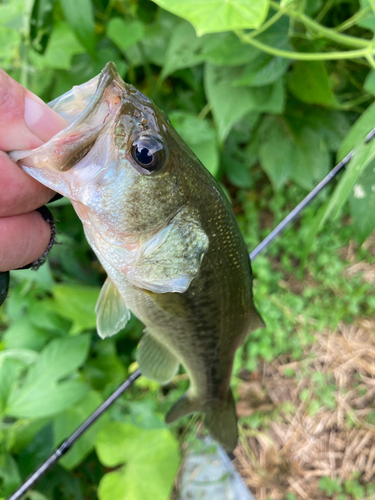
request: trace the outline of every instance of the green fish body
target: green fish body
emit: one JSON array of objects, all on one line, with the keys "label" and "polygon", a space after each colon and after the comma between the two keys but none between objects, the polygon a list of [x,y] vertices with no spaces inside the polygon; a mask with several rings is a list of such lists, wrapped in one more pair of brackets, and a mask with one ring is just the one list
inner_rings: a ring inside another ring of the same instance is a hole
[{"label": "green fish body", "polygon": [[184,415],[197,411],[201,412],[212,435],[230,451],[237,443],[237,423],[230,381],[235,352],[249,332],[264,325],[253,304],[251,265],[247,250],[229,202],[217,183],[174,130],[166,116],[145,96],[120,78],[113,64],[109,63],[98,77],[68,92],[50,104],[70,125],[44,145],[34,151],[14,152],[10,155],[34,178],[70,199],[83,224],[86,236],[108,275],[96,306],[98,334],[104,337],[112,335],[124,327],[132,311],[147,327],[136,354],[142,375],[164,384],[172,380],[181,362],[190,378],[189,391],[167,412],[166,421],[171,422]]}]

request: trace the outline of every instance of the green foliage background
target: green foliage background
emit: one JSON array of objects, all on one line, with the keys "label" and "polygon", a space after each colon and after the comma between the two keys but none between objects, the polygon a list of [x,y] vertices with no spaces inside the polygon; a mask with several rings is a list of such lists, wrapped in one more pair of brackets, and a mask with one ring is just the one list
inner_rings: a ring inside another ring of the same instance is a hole
[{"label": "green foliage background", "polygon": [[[222,182],[230,196],[249,249],[253,248],[267,233],[352,147],[357,154],[330,197],[327,193],[305,213],[300,227],[291,229],[254,263],[256,300],[268,327],[255,333],[238,352],[234,374],[242,368],[255,369],[260,357],[269,361],[284,351],[298,359],[305,344],[314,341],[314,332],[375,311],[375,300],[369,284],[356,277],[349,282],[341,275],[346,263],[336,251],[354,235],[361,245],[375,228],[375,143],[364,144],[364,137],[375,126],[375,5],[373,0],[284,0],[280,2],[261,0],[224,2],[161,0],[12,0],[0,2],[0,67],[47,102],[98,74],[108,60],[114,61],[122,77],[147,95],[168,114],[174,126],[213,175]],[[104,274],[85,241],[81,225],[67,199],[50,206],[59,222],[59,244],[53,249],[48,263],[37,272],[14,271],[10,296],[0,314],[0,497],[7,495],[118,386],[131,368],[142,327],[135,318],[115,339],[100,340],[96,337],[94,308]],[[141,379],[82,439],[30,495],[30,499],[70,499],[161,500],[168,499],[179,462],[178,438],[185,440],[195,435],[191,428],[181,436],[180,423],[169,430],[162,421],[165,411],[187,387],[184,375],[162,392],[157,384]],[[303,285],[298,295],[285,284],[285,276],[294,275]],[[359,248],[357,257],[371,259],[368,251]]]}]

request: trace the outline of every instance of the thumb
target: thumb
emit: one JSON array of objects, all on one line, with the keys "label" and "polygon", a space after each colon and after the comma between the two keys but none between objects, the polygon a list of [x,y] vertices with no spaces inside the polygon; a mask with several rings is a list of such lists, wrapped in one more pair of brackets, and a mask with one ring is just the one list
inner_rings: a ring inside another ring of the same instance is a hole
[{"label": "thumb", "polygon": [[0,69],[0,149],[6,151],[17,149],[32,149],[39,146],[67,126],[66,121],[55,112],[48,107],[44,102],[31,92],[27,90]]}]

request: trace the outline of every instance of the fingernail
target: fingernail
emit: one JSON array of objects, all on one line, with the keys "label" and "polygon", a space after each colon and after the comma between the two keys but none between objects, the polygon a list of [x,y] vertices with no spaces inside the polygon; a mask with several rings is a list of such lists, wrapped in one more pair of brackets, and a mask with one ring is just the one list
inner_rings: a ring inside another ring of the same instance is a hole
[{"label": "fingernail", "polygon": [[28,97],[25,97],[25,111],[24,118],[27,126],[32,133],[38,136],[38,129],[37,125],[41,120],[44,114],[43,106],[39,103]]},{"label": "fingernail", "polygon": [[25,122],[29,130],[36,136],[45,142],[67,126],[67,122],[63,118],[50,108],[41,100],[36,96],[30,97],[26,95],[25,98],[25,109],[24,116]]}]

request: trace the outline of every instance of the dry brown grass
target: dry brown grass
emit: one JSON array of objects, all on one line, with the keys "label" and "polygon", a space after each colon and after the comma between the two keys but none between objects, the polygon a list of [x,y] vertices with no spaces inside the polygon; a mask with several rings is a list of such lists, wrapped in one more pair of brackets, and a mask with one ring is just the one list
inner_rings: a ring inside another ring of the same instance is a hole
[{"label": "dry brown grass", "polygon": [[[319,487],[319,479],[325,475],[343,481],[352,478],[355,472],[360,473],[362,484],[375,483],[375,427],[365,419],[371,414],[375,415],[375,320],[366,319],[353,326],[340,324],[335,332],[324,332],[318,335],[316,343],[307,351],[303,360],[294,363],[281,358],[268,365],[264,365],[262,371],[241,385],[238,411],[243,417],[255,411],[274,411],[279,407],[278,418],[271,418],[269,426],[258,431],[244,428],[241,445],[237,447],[235,465],[258,500],[273,499],[284,499],[287,492],[293,492],[297,498],[322,500],[328,498]],[[332,388],[333,409],[327,408],[319,398],[319,386],[311,379],[315,372],[323,373]],[[285,377],[286,369],[295,371],[294,377]],[[294,411],[282,411],[287,401]]]}]

